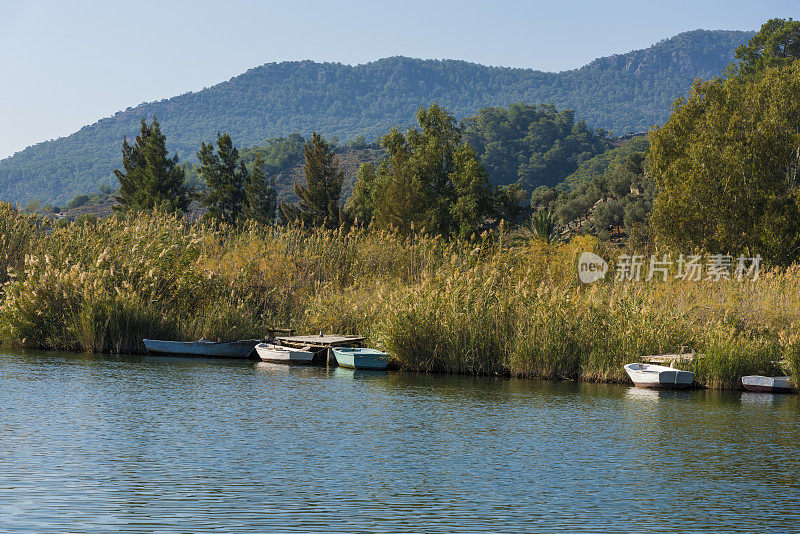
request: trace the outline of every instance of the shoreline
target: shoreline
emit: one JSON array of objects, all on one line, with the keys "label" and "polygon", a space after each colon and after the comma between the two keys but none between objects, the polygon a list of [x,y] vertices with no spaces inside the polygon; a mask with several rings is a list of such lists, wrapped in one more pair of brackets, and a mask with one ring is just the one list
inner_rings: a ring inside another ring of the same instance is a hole
[{"label": "shoreline", "polygon": [[[357,372],[382,373],[388,372],[437,377],[457,376],[467,378],[487,378],[511,380],[536,381],[553,383],[566,382],[574,383],[619,385],[644,390],[658,391],[663,390],[680,391],[704,390],[713,391],[731,391],[748,392],[739,381],[738,387],[721,387],[717,385],[707,385],[696,381],[686,388],[644,387],[635,386],[626,375],[625,379],[588,380],[583,378],[530,376],[515,375],[510,373],[474,374],[433,371],[423,371],[399,366],[395,360],[391,360],[386,370],[352,370]],[[288,364],[272,362],[264,362],[256,357],[234,358],[172,354],[168,355],[137,352],[114,353],[110,352],[88,352],[76,350],[0,346],[0,354],[11,356],[66,354],[77,356],[102,357],[127,357],[187,361],[211,361],[229,364],[238,363],[268,363],[285,368],[348,369],[335,363]],[[795,391],[778,393],[790,395],[799,393]]]},{"label": "shoreline", "polygon": [[759,282],[616,281],[612,276],[589,285],[579,281],[576,264],[585,250],[612,259],[621,252],[587,236],[552,244],[498,231],[470,240],[450,240],[425,234],[403,235],[360,228],[328,230],[249,224],[241,228],[198,222],[190,223],[170,215],[137,213],[50,229],[10,206],[0,204],[0,238],[13,243],[0,261],[0,341],[9,346],[45,347],[86,352],[134,353],[143,351],[142,339],[261,339],[268,330],[287,325],[299,332],[334,332],[365,337],[365,345],[389,353],[400,368],[448,374],[526,377],[619,383],[628,382],[623,366],[647,355],[679,353],[686,346],[705,357],[679,366],[695,373],[697,381],[709,388],[738,389],[744,375],[777,376],[776,360],[786,360],[796,381],[800,375],[800,266],[764,270]]}]

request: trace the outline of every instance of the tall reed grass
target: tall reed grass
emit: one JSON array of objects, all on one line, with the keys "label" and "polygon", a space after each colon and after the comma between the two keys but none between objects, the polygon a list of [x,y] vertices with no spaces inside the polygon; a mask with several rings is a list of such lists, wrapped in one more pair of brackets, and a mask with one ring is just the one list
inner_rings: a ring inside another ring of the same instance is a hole
[{"label": "tall reed grass", "polygon": [[689,365],[702,383],[712,387],[736,387],[741,375],[778,373],[780,360],[800,379],[800,267],[766,271],[758,282],[619,282],[609,279],[589,286],[578,282],[575,269],[578,253],[588,250],[607,256],[617,253],[589,237],[559,244],[507,239],[502,230],[465,243],[423,235],[409,237],[361,229],[304,231],[296,228],[247,226],[239,229],[204,223],[191,223],[163,214],[136,214],[54,228],[7,205],[0,205],[0,335],[5,343],[82,351],[140,352],[143,337],[221,340],[264,336],[270,328],[291,326],[299,330],[366,334],[370,343],[388,350],[399,367],[423,371],[616,381],[626,380],[622,366],[644,355],[689,350],[705,355]]}]

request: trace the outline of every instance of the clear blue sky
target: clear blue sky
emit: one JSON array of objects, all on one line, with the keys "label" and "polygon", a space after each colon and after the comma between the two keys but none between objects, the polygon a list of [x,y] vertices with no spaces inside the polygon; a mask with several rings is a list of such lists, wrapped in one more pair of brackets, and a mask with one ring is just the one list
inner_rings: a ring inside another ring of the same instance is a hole
[{"label": "clear blue sky", "polygon": [[392,55],[463,59],[490,65],[526,67],[554,71],[576,68],[595,58],[649,46],[659,40],[692,29],[757,29],[768,17],[800,18],[799,0],[637,0],[461,1],[411,0],[389,3],[370,1],[248,1],[240,0],[192,1],[24,1],[0,0],[0,159],[31,144],[68,134],[126,107],[199,89],[228,79],[251,67],[274,61],[309,59],[357,64]]}]

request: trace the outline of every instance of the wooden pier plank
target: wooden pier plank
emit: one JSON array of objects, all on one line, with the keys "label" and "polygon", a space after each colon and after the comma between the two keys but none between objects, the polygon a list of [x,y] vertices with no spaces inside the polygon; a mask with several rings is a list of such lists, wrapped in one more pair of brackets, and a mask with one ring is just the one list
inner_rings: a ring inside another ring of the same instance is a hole
[{"label": "wooden pier plank", "polygon": [[306,335],[302,336],[280,336],[276,338],[278,342],[292,346],[294,345],[321,348],[327,348],[335,346],[347,346],[363,342],[366,338],[365,337],[333,335]]},{"label": "wooden pier plank", "polygon": [[655,364],[668,364],[674,361],[689,362],[693,361],[695,355],[691,353],[687,354],[670,354],[656,355],[644,356],[640,359],[645,362]]}]

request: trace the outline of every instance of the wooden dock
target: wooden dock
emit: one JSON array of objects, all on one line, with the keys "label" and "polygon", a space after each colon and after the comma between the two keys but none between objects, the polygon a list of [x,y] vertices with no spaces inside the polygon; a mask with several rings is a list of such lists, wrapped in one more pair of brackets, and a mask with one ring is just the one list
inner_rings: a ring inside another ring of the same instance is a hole
[{"label": "wooden dock", "polygon": [[644,356],[640,359],[644,362],[652,364],[669,365],[675,362],[686,363],[693,361],[695,357],[695,353],[690,353],[686,354],[668,354]]},{"label": "wooden dock", "polygon": [[298,348],[308,347],[316,350],[314,352],[320,354],[325,353],[325,362],[336,361],[332,351],[332,347],[345,347],[356,346],[364,342],[366,338],[355,336],[329,335],[315,335],[291,336],[280,336],[275,339],[280,344]]}]

